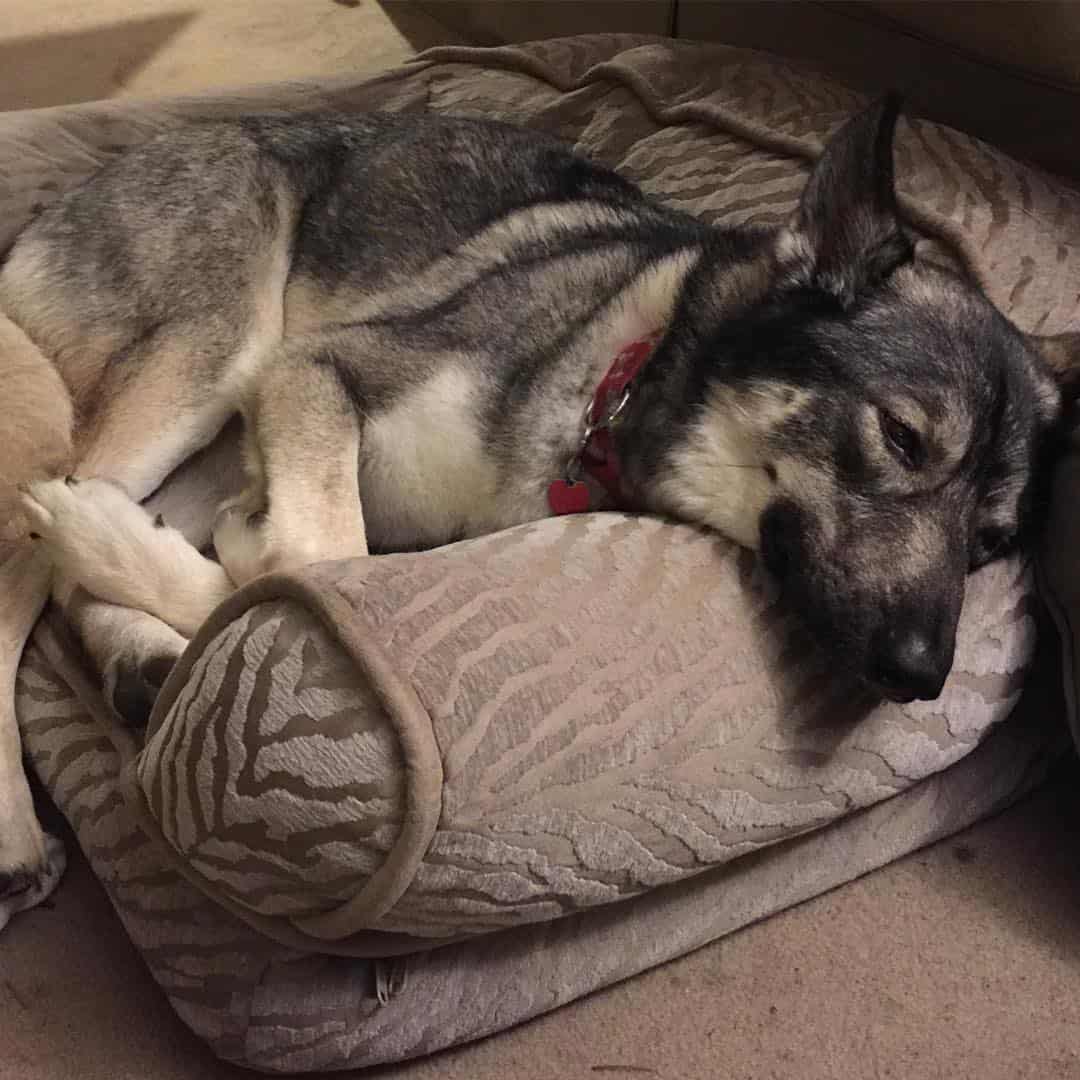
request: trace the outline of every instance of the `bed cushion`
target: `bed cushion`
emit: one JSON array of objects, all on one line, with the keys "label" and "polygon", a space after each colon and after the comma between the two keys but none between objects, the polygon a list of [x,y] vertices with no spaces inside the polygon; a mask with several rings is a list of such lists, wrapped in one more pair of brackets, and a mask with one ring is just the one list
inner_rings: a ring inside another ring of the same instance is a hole
[{"label": "bed cushion", "polygon": [[[548,521],[430,553],[326,565],[252,585],[213,616],[168,682],[144,748],[111,721],[56,616],[43,620],[21,666],[17,708],[32,763],[69,819],[126,926],[178,1013],[225,1059],[278,1072],[344,1067],[409,1057],[495,1031],[697,946],[961,828],[1030,789],[1062,746],[1058,686],[1045,669],[1016,708],[1034,646],[1037,610],[1027,565],[997,563],[972,579],[954,671],[940,702],[866,709],[832,682],[801,633],[776,606],[748,555],[685,526],[614,514]],[[165,103],[110,103],[0,116],[0,246],[33,209],[129,145],[191,118],[267,107],[426,109],[500,117],[559,133],[668,201],[717,222],[779,222],[789,211],[824,136],[862,103],[858,95],[762,55],[680,42],[606,36],[491,50],[439,49],[372,83],[295,84]],[[904,123],[896,152],[904,213],[923,236],[919,255],[964,266],[1023,329],[1064,330],[1076,312],[1080,199],[1071,189],[938,125]]]},{"label": "bed cushion", "polygon": [[951,677],[941,699],[902,706],[878,704],[829,674],[799,626],[774,602],[749,553],[690,527],[618,513],[552,519],[430,552],[322,565],[246,588],[208,621],[163,689],[127,790],[147,829],[180,857],[176,864],[206,893],[287,943],[364,955],[417,951],[439,941],[557,918],[688,878],[896,795],[962,758],[1013,710],[1033,648],[1035,623],[1027,573],[1012,561],[990,566],[971,581]]}]

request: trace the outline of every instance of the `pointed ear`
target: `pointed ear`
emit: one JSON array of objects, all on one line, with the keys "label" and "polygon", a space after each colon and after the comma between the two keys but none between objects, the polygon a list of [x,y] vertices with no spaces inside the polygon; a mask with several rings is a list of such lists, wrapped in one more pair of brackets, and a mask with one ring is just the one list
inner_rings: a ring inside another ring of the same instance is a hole
[{"label": "pointed ear", "polygon": [[804,272],[810,283],[836,296],[844,306],[850,305],[861,291],[884,280],[895,268],[913,257],[914,248],[900,226],[894,185],[893,140],[901,103],[899,95],[889,94],[844,124],[829,140],[805,187],[791,227],[796,249],[809,261]]},{"label": "pointed ear", "polygon": [[1026,335],[1028,342],[1042,358],[1045,366],[1060,388],[1063,397],[1067,403],[1076,403],[1080,397],[1080,333],[1073,332],[1049,336]]}]

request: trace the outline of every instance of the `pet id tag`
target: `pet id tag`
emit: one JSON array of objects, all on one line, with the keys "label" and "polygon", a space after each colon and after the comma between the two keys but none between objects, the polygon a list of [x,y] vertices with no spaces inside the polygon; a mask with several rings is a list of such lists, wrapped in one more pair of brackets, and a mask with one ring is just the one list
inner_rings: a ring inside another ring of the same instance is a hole
[{"label": "pet id tag", "polygon": [[548,503],[554,515],[562,515],[586,512],[589,507],[589,494],[587,485],[582,481],[572,481],[564,479],[557,479],[550,484],[548,490]]}]

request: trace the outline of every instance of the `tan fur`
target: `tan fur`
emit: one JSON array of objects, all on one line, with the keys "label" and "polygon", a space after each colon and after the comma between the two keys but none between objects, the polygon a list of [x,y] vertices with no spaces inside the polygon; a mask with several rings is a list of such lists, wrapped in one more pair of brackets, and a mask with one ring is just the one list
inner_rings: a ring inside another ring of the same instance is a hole
[{"label": "tan fur", "polygon": [[306,354],[297,359],[286,351],[265,366],[253,394],[243,403],[251,483],[244,496],[223,510],[214,529],[215,548],[232,581],[239,586],[262,574],[326,560],[366,556],[367,542],[358,479],[361,418],[331,368],[308,365]]},{"label": "tan fur", "polygon": [[36,478],[63,473],[72,462],[72,436],[74,421],[72,402],[55,368],[17,326],[0,313],[0,354],[3,358],[3,393],[5,416],[2,451],[0,455],[0,539],[14,539],[25,534],[27,527],[16,498],[16,485]]},{"label": "tan fur", "polygon": [[[35,876],[27,893],[4,898],[5,881],[0,880],[0,927],[13,912],[46,895],[56,885],[64,863],[63,848],[44,834],[34,814],[33,800],[22,766],[18,730],[13,713],[16,674],[24,645],[48,596],[51,577],[49,559],[24,540],[0,540],[0,701],[0,822],[0,868],[21,870]],[[11,421],[5,424],[3,452],[0,456],[0,523],[13,538],[24,536],[27,524],[18,510],[16,484],[65,470],[71,458],[73,408],[64,386],[52,365],[17,327],[0,314],[0,355],[3,359],[5,410]]]},{"label": "tan fur", "polygon": [[[661,498],[665,507],[678,516],[699,520],[750,549],[758,548],[758,521],[767,504],[777,495],[777,484],[796,490],[810,482],[809,468],[799,461],[778,461],[768,448],[768,433],[810,404],[810,397],[805,391],[779,384],[761,383],[737,390],[721,386],[712,392],[695,424],[695,432],[676,456],[669,474],[661,484]],[[766,469],[770,465],[777,470],[777,482],[770,479]]]}]

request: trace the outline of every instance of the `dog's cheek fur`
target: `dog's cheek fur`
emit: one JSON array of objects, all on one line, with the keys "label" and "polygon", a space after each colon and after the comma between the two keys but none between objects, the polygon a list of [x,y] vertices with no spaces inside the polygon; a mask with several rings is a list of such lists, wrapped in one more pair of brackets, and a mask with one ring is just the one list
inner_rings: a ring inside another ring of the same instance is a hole
[{"label": "dog's cheek fur", "polygon": [[[714,384],[682,440],[672,448],[658,486],[662,509],[679,517],[703,523],[750,549],[758,548],[761,516],[777,495],[782,472],[771,450],[772,436],[794,416],[812,407],[812,395],[799,387],[762,381],[736,386]],[[793,458],[784,463],[784,479],[797,484],[796,472],[813,472],[809,466],[802,468]]]}]

